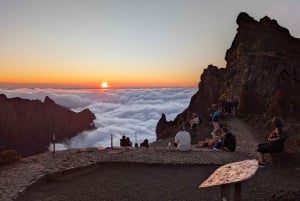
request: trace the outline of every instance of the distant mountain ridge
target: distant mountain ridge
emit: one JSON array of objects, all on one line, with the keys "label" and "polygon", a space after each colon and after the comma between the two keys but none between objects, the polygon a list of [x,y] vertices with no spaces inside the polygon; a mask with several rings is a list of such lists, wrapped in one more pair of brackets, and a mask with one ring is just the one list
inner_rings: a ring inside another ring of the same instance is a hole
[{"label": "distant mountain ridge", "polygon": [[242,12],[238,16],[236,21],[238,25],[237,32],[231,45],[226,54],[225,59],[227,63],[225,68],[219,68],[216,66],[210,65],[204,70],[199,83],[198,90],[192,98],[188,107],[172,121],[167,122],[164,113],[157,125],[156,131],[157,139],[175,135],[179,123],[184,122],[189,118],[192,112],[198,113],[204,120],[208,121],[208,108],[214,103],[234,96],[238,98],[239,104],[238,112],[243,115],[250,115],[264,117],[269,120],[274,116],[279,116],[283,118],[288,126],[289,134],[293,136],[293,143],[294,148],[299,149],[300,143],[300,98],[299,94],[300,90],[300,39],[292,37],[288,30],[278,25],[277,21],[266,16],[258,21],[255,20],[246,13]]},{"label": "distant mountain ridge", "polygon": [[0,93],[0,150],[13,149],[17,151],[20,155],[25,156],[41,153],[47,151],[50,143],[53,142],[53,133],[55,128],[56,141],[59,142],[75,136],[85,130],[94,129],[95,127],[93,121],[96,117],[88,108],[78,113],[72,111],[64,107],[57,104],[46,95],[44,102],[37,100],[30,100],[19,98],[8,98],[4,95]]}]

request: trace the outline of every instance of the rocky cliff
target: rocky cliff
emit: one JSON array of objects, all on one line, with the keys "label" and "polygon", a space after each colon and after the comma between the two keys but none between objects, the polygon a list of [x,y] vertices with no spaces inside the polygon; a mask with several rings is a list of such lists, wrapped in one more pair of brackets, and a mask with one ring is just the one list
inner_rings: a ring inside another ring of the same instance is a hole
[{"label": "rocky cliff", "polygon": [[[225,68],[220,68],[210,65],[206,68],[201,76],[197,92],[191,99],[189,106],[171,122],[166,122],[164,114],[157,125],[157,138],[159,139],[168,135],[174,137],[176,130],[176,125],[180,122],[187,120],[191,112],[197,112],[204,120],[208,120],[208,109],[213,103],[217,103],[220,99],[225,100],[233,96],[238,98],[239,104],[238,112],[243,115],[256,115],[269,118],[273,116],[281,116],[290,126],[291,135],[298,135],[300,115],[300,40],[291,36],[288,30],[278,25],[277,21],[266,16],[258,21],[255,20],[246,13],[240,13],[237,18],[236,22],[238,26],[236,35],[231,46],[226,53],[225,59],[227,63]],[[298,137],[295,143],[299,149],[300,142]]]},{"label": "rocky cliff", "polygon": [[55,128],[56,141],[59,142],[72,137],[85,130],[94,128],[93,120],[96,118],[90,110],[86,109],[78,113],[72,111],[62,106],[58,105],[48,97],[46,97],[43,103],[39,100],[29,100],[18,98],[8,98],[4,95],[0,93],[0,150],[9,149],[13,149],[23,156],[31,155],[47,151],[50,143],[53,142],[53,133]]}]

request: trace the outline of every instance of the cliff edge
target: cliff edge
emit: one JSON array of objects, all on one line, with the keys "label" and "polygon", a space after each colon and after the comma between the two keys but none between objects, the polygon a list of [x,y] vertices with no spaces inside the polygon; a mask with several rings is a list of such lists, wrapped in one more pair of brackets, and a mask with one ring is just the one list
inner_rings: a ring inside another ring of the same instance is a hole
[{"label": "cliff edge", "polygon": [[186,122],[189,118],[192,112],[199,114],[207,123],[209,119],[208,109],[213,103],[217,103],[220,100],[226,100],[232,97],[236,97],[239,101],[238,113],[245,116],[255,116],[261,118],[269,119],[274,116],[279,116],[283,118],[287,124],[287,128],[289,135],[289,146],[294,151],[299,150],[300,144],[300,98],[299,94],[300,88],[300,39],[292,37],[286,28],[280,26],[276,20],[271,19],[267,16],[257,21],[246,13],[242,12],[237,17],[236,22],[238,26],[236,34],[230,48],[226,52],[225,59],[227,63],[225,68],[220,68],[216,66],[210,65],[204,70],[201,76],[197,92],[193,96],[188,107],[172,121],[167,122],[164,114],[158,123],[156,131],[157,139],[175,135],[177,130],[177,125],[181,122]]},{"label": "cliff edge", "polygon": [[53,142],[53,134],[55,129],[56,143],[75,136],[82,131],[95,128],[93,121],[96,117],[88,108],[78,113],[72,111],[62,106],[58,105],[48,97],[45,97],[44,102],[37,100],[29,100],[18,98],[8,98],[4,95],[0,93],[0,150],[13,149],[17,151],[20,155],[25,156],[41,153],[47,151],[50,143]]}]

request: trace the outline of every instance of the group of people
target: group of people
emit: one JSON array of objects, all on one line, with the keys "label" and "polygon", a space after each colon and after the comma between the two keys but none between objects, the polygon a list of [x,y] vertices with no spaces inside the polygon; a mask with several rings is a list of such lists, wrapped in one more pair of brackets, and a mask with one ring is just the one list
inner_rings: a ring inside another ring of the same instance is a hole
[{"label": "group of people", "polygon": [[226,127],[222,127],[215,132],[215,136],[213,137],[214,147],[213,145],[213,150],[218,151],[223,151],[221,150],[227,151],[234,152],[236,148],[236,138],[234,134]]},{"label": "group of people", "polygon": [[[129,137],[126,137],[124,134],[120,140],[120,146],[123,147],[132,147],[132,143]],[[140,147],[149,147],[149,144],[148,139],[145,139],[140,145]],[[135,147],[138,147],[138,145],[136,142]]]},{"label": "group of people", "polygon": [[[226,127],[220,125],[219,121],[222,116],[230,115],[232,117],[236,117],[236,112],[238,105],[238,101],[232,97],[231,101],[223,102],[219,103],[218,105],[214,105],[214,109],[211,113],[211,121],[213,126],[213,130],[211,133],[213,139],[210,139],[210,143],[215,151],[229,151],[234,152],[236,148],[236,138],[234,134]],[[285,136],[283,129],[284,123],[280,117],[275,117],[271,120],[275,128],[270,134],[267,142],[262,143],[258,144],[257,155],[259,163],[259,167],[265,167],[266,163],[265,158],[265,153],[277,153],[282,151],[284,147]],[[179,125],[179,130],[175,136],[174,144],[177,149],[181,151],[186,151],[191,150],[191,137],[189,132],[185,130],[185,125]],[[196,113],[192,113],[192,117],[189,121],[189,125],[191,129],[196,125],[201,123],[201,117],[200,119]]]},{"label": "group of people", "polygon": [[124,134],[120,140],[120,146],[123,147],[132,147],[132,143],[129,137],[126,137]]}]

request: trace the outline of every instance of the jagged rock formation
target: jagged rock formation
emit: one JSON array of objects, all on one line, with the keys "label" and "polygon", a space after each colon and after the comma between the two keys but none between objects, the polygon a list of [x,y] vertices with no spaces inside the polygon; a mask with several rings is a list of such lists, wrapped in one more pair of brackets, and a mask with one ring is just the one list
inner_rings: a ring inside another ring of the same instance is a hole
[{"label": "jagged rock formation", "polygon": [[72,111],[62,106],[58,105],[48,97],[46,97],[43,103],[39,100],[29,100],[18,98],[13,98],[9,99],[4,95],[0,93],[0,150],[13,149],[23,156],[31,155],[47,151],[50,143],[53,142],[53,133],[55,128],[56,141],[59,142],[72,137],[85,130],[94,128],[93,120],[95,119],[95,116],[88,108],[78,113]]},{"label": "jagged rock formation", "polygon": [[197,112],[204,120],[208,120],[208,109],[212,103],[216,103],[221,99],[225,100],[233,96],[237,97],[240,103],[238,110],[240,114],[251,115],[258,115],[266,117],[280,116],[291,126],[294,133],[290,132],[290,135],[294,135],[293,145],[299,148],[300,144],[300,140],[298,126],[300,118],[300,98],[299,94],[300,88],[300,40],[291,36],[288,30],[280,26],[276,21],[266,16],[259,21],[255,20],[246,13],[241,12],[238,16],[236,21],[238,25],[237,33],[232,43],[231,47],[227,50],[225,58],[227,62],[226,68],[220,68],[210,65],[205,69],[201,77],[197,93],[192,97],[188,108],[178,115],[174,121],[170,122],[163,121],[163,117],[158,123],[157,128],[168,128],[170,130],[161,132],[161,130],[157,129],[157,138],[159,139],[169,132],[171,137],[175,135],[176,127],[172,126],[188,119],[191,112]]}]

